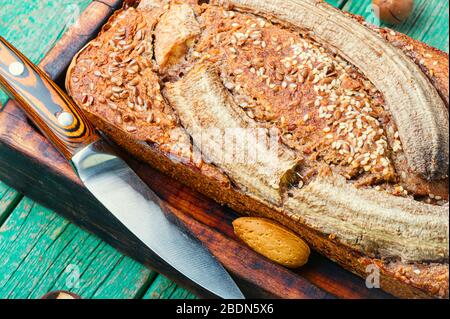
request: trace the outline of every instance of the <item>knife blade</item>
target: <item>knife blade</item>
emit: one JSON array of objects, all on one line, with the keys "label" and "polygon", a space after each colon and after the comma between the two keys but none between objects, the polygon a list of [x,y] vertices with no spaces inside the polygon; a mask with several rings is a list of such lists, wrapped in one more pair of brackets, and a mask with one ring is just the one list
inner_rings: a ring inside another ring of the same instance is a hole
[{"label": "knife blade", "polygon": [[113,147],[99,135],[80,109],[70,99],[44,72],[34,65],[22,54],[4,39],[0,36],[0,85],[22,108],[43,133],[70,163],[86,187],[103,206],[155,254],[172,267],[199,286],[217,296],[226,299],[244,299],[243,295],[227,271],[204,246],[176,221],[170,218],[157,196],[117,154]]}]

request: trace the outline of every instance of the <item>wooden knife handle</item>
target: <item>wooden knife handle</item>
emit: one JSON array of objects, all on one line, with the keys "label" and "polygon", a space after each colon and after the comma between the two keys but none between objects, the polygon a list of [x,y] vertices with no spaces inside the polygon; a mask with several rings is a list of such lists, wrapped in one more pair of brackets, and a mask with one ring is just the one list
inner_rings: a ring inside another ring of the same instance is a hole
[{"label": "wooden knife handle", "polygon": [[81,149],[100,138],[94,128],[82,112],[66,94],[40,69],[32,63],[22,54],[2,37],[0,37],[0,87],[5,90],[10,97],[15,99],[18,103],[46,137],[53,143],[62,154],[69,160]]}]

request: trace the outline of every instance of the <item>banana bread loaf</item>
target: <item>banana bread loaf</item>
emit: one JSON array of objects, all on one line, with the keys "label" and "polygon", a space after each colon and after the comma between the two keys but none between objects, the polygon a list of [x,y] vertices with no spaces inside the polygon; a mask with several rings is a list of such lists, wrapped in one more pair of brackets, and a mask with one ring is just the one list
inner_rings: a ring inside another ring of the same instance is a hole
[{"label": "banana bread loaf", "polygon": [[316,250],[360,276],[366,276],[366,266],[375,265],[381,271],[381,288],[399,297],[448,297],[448,55],[397,32],[368,25],[359,17],[343,13],[323,2],[315,0],[245,0],[213,1],[143,0],[129,2],[110,19],[99,35],[75,57],[67,75],[66,86],[74,101],[83,108],[97,127],[136,157],[238,212],[275,219],[298,233]]}]

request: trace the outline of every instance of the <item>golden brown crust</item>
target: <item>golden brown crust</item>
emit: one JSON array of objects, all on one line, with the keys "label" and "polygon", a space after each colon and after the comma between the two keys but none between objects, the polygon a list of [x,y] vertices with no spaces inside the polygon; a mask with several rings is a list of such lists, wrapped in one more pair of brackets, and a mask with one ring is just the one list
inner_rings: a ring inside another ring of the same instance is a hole
[{"label": "golden brown crust", "polygon": [[[102,130],[121,146],[135,156],[160,170],[221,203],[226,204],[237,211],[275,219],[299,233],[317,250],[360,276],[366,276],[366,265],[377,264],[381,271],[383,289],[400,297],[448,297],[448,264],[419,264],[408,265],[403,263],[384,261],[363,256],[329,237],[296,222],[287,214],[279,209],[250,198],[232,185],[227,177],[215,166],[204,163],[201,158],[195,158],[194,151],[184,132],[179,130],[177,115],[173,112],[164,99],[144,101],[144,97],[155,97],[162,96],[159,90],[159,81],[151,62],[151,48],[140,49],[138,30],[132,27],[142,23],[141,28],[150,32],[163,12],[161,7],[147,11],[131,9],[116,13],[96,40],[85,48],[75,60],[68,73],[67,87],[75,101],[82,106],[98,128]],[[415,52],[415,61],[424,60],[423,68],[441,94],[448,98],[448,73],[435,71],[430,67],[437,59],[439,66],[449,62],[447,56],[405,36],[384,35],[389,42],[402,41],[407,45],[413,45],[411,52]],[[127,88],[134,79],[133,64],[129,73],[130,64],[133,60],[133,54],[136,54],[137,65],[144,66],[143,74],[139,77],[137,89],[140,93],[130,97],[118,89],[113,92],[105,90],[110,86],[114,76],[125,79],[120,87]],[[109,68],[114,62],[115,56],[100,53],[115,51],[122,57],[125,53],[132,58],[128,61],[117,61],[121,67],[108,77]],[[112,106],[97,95],[98,89],[114,99]],[[185,140],[186,147],[173,149],[173,143]],[[424,182],[419,180],[419,187],[426,188],[428,192],[432,187],[423,186]],[[108,43],[113,37],[117,37],[117,43]],[[152,110],[152,120],[148,118],[148,110]],[[121,27],[126,29],[123,39]],[[93,101],[89,96],[97,96]],[[131,38],[138,40],[129,43]],[[404,44],[398,45],[406,50]],[[444,196],[448,189],[443,189]],[[129,21],[139,21],[136,24]],[[130,44],[135,47],[127,48]]]}]

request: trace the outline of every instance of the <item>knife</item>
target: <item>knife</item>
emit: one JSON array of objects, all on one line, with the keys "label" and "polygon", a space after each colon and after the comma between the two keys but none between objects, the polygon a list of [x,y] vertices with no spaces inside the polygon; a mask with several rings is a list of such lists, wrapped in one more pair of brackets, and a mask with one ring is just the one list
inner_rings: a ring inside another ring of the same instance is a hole
[{"label": "knife", "polygon": [[49,77],[2,37],[0,37],[0,87],[16,100],[32,121],[70,163],[86,187],[111,214],[116,218],[153,252],[169,265],[199,286],[220,298],[229,299],[242,299],[245,297],[225,269],[199,241],[168,217],[161,205],[158,197],[117,154],[112,146],[100,135],[78,107]]}]

